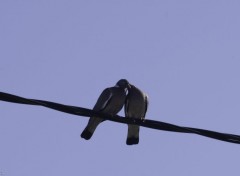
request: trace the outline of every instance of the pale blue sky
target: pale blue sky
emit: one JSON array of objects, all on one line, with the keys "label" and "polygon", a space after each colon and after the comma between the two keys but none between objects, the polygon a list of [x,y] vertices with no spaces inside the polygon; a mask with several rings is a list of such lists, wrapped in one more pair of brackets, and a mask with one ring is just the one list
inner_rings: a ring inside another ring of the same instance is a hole
[{"label": "pale blue sky", "polygon": [[[150,99],[149,109],[146,118],[167,122],[179,125],[195,127],[229,133],[240,134],[240,84],[239,80],[240,70],[240,1],[228,1],[207,0],[197,1],[187,0],[141,1],[76,1],[51,0],[39,1],[21,0],[5,1],[1,0],[0,5],[0,91],[14,94],[28,98],[42,99],[81,107],[92,108],[103,89],[114,85],[120,78],[125,78],[147,93]],[[141,128],[139,145],[133,146],[126,146],[127,125],[108,122],[101,123],[90,141],[86,141],[80,138],[80,134],[87,124],[88,118],[70,115],[51,110],[47,108],[0,102],[0,171],[5,176],[45,176],[88,175],[95,176],[99,175],[130,176],[162,175],[166,176],[179,175],[190,175],[199,176],[206,175],[231,176],[239,174],[240,146],[235,144],[227,143],[195,135],[174,133]]]}]

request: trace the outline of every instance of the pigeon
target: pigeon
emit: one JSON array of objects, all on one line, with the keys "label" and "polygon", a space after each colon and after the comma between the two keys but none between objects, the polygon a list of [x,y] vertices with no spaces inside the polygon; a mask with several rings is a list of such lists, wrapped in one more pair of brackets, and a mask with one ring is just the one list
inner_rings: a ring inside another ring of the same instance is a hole
[{"label": "pigeon", "polygon": [[[111,115],[115,115],[121,110],[125,103],[126,96],[127,90],[128,89],[130,84],[129,83],[126,79],[122,79],[118,81],[114,87],[111,87],[104,89],[97,101],[93,109],[94,110],[100,112],[106,113]],[[90,118],[86,127],[81,134],[81,137],[87,140],[89,140],[92,136],[98,125],[103,121],[105,121],[103,119],[96,117],[90,117]]]},{"label": "pigeon", "polygon": [[[148,105],[148,96],[143,92],[139,89],[133,85],[130,84],[130,88],[128,88],[128,93],[125,104],[124,108],[125,110],[125,116],[129,118],[133,118],[144,119],[147,111]],[[128,131],[126,143],[128,145],[134,145],[139,143],[139,131],[140,127],[137,125],[128,124]]]}]

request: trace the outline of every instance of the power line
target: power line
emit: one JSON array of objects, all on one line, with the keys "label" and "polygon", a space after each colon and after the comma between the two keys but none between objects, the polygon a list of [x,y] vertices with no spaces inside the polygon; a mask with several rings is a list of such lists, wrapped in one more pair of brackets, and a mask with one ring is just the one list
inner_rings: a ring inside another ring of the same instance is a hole
[{"label": "power line", "polygon": [[41,100],[33,99],[29,99],[14,95],[2,92],[0,92],[0,100],[13,103],[25,104],[30,105],[34,105],[43,106],[52,109],[70,114],[81,116],[89,117],[93,116],[101,118],[105,120],[108,120],[120,123],[129,124],[134,124],[148,128],[167,131],[185,133],[191,133],[211,138],[227,142],[233,143],[240,144],[240,136],[238,135],[223,133],[207,130],[197,128],[185,127],[175,125],[168,123],[147,119],[143,119],[145,120],[131,118],[123,117],[116,115],[113,116],[108,114],[99,112],[85,108],[73,106],[65,105],[53,102]]}]

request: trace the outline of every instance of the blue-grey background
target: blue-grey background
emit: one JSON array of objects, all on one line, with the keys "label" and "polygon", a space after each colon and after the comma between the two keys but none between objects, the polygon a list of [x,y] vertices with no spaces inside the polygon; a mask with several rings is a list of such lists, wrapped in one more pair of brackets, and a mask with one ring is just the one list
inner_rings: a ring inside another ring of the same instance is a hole
[{"label": "blue-grey background", "polygon": [[[40,99],[89,108],[93,107],[99,95],[105,87],[113,86],[120,78],[125,78],[147,93],[150,98],[150,105],[146,118],[167,122],[179,125],[195,127],[236,134],[240,134],[240,85],[239,81],[240,69],[240,1],[204,0],[200,1],[182,0],[117,1],[103,0],[99,1],[53,0],[34,1],[30,0],[1,0],[0,8],[0,91],[14,94],[28,98]],[[80,134],[87,124],[88,118],[70,115],[41,107],[0,102],[0,171],[2,175],[7,176],[23,175],[27,176],[106,175],[125,176],[136,175],[140,176],[151,175],[192,175],[196,176],[209,175],[227,176],[239,175],[240,146],[190,134],[174,133],[141,128],[139,145],[133,146],[126,146],[127,126],[122,124],[107,122],[101,124],[90,141],[86,141],[80,138]]]}]

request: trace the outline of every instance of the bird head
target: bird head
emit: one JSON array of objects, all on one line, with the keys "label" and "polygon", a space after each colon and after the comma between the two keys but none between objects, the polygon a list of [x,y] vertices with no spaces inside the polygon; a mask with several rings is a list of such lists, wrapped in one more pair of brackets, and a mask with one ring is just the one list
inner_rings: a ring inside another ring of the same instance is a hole
[{"label": "bird head", "polygon": [[119,80],[116,84],[116,86],[120,86],[118,87],[125,89],[130,89],[131,87],[129,82],[125,79],[123,79]]}]

